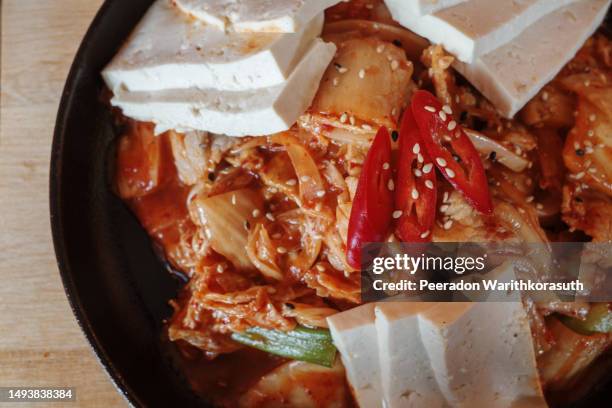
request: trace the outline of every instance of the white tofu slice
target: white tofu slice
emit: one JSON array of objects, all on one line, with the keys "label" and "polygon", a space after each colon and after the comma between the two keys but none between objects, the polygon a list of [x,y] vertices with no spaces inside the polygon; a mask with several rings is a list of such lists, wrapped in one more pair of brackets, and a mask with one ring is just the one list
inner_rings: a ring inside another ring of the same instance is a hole
[{"label": "white tofu slice", "polygon": [[378,342],[382,388],[386,407],[393,408],[416,407],[440,408],[448,406],[437,384],[435,374],[429,360],[429,356],[421,338],[419,326],[420,315],[438,303],[412,302],[390,302],[388,303],[379,303],[376,309],[376,330],[378,334]]},{"label": "white tofu slice", "polygon": [[271,33],[227,33],[204,23],[188,17],[169,4],[169,0],[156,0],[118,53],[101,74],[111,91],[156,91],[165,89],[192,88],[228,90],[237,91],[274,86],[285,82],[310,44],[321,32],[324,20],[322,13],[314,17],[300,32],[293,34]]},{"label": "white tofu slice", "polygon": [[221,30],[241,32],[263,32],[294,33],[300,31],[306,23],[326,9],[340,2],[342,0],[251,0],[247,1],[225,0],[175,0],[176,5],[181,11],[216,27]]},{"label": "white tofu slice", "polygon": [[375,322],[375,303],[370,303],[332,316],[327,319],[334,343],[339,351],[355,398],[360,407],[369,407],[376,408],[382,406],[382,395],[378,349],[378,343]]},{"label": "white tofu slice", "polygon": [[312,102],[323,74],[332,59],[336,49],[335,45],[316,39],[288,80],[284,84],[262,89],[238,92],[222,91],[215,89],[175,89],[151,92],[127,92],[119,90],[111,100],[112,105],[119,107],[126,116],[141,121],[155,122],[157,134],[169,129],[180,131],[200,130],[231,136],[258,136],[271,134],[289,129]]},{"label": "white tofu slice", "polygon": [[450,406],[467,407],[508,407],[512,406],[533,407],[547,407],[540,384],[528,319],[521,303],[490,302],[492,303],[440,303],[421,314],[419,329],[438,385]]},{"label": "white tofu slice", "polygon": [[542,17],[577,0],[506,0],[502,1],[480,0],[471,0],[429,15],[421,16],[415,14],[408,8],[402,6],[400,0],[385,0],[394,19],[407,28],[437,44],[442,44],[446,50],[455,55],[459,60],[469,63],[473,62],[478,56],[483,55],[509,42]]},{"label": "white tofu slice", "polygon": [[456,5],[464,2],[468,0],[385,0],[386,4],[394,3],[394,8],[401,8],[399,7],[407,8],[413,15],[422,16],[435,13],[436,12]]},{"label": "white tofu slice", "polygon": [[602,23],[611,0],[583,0],[557,11],[543,18],[525,31],[513,41],[479,58],[472,64],[456,63],[455,68],[461,73],[484,95],[493,103],[502,115],[511,118],[549,82],[558,74],[565,64],[571,60],[584,43]]}]

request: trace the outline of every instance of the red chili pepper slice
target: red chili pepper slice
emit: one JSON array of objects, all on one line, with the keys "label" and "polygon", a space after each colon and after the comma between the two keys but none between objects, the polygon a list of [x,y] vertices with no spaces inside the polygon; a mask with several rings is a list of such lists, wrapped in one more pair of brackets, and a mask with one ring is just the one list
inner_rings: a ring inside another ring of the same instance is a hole
[{"label": "red chili pepper slice", "polygon": [[399,140],[399,154],[397,180],[395,195],[395,209],[402,214],[395,213],[394,218],[400,215],[396,227],[396,234],[402,242],[429,242],[431,238],[431,231],[435,221],[437,193],[437,181],[436,172],[432,162],[427,153],[420,143],[420,132],[411,110],[407,109],[404,113],[401,124]]},{"label": "red chili pepper slice", "polygon": [[389,133],[385,127],[381,127],[378,132],[366,157],[354,198],[348,227],[347,260],[350,265],[358,269],[361,267],[361,251],[364,244],[370,242],[383,242],[387,237],[392,219],[391,214],[393,210],[393,194],[391,162],[391,145]]},{"label": "red chili pepper slice", "polygon": [[447,180],[458,190],[462,193],[471,205],[483,214],[492,214],[493,208],[486,176],[480,156],[460,125],[454,121],[448,107],[443,107],[442,103],[433,95],[427,91],[419,90],[412,97],[412,110],[420,132],[421,140],[426,150],[436,166]]}]

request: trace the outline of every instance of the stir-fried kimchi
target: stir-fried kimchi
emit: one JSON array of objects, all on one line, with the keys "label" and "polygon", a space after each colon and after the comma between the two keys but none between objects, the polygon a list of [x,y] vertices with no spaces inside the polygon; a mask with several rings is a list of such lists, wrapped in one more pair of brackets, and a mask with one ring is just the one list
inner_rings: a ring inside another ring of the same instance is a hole
[{"label": "stir-fried kimchi", "polygon": [[[265,137],[232,138],[200,132],[154,134],[154,125],[119,117],[123,132],[117,144],[116,191],[129,205],[173,268],[188,277],[188,282],[171,304],[175,311],[168,323],[168,338],[178,346],[193,372],[214,370],[198,384],[221,406],[265,406],[268,401],[283,401],[289,406],[344,407],[353,404],[339,359],[330,368],[294,361],[247,347],[234,336],[255,328],[288,333],[300,328],[327,329],[326,317],[361,304],[359,263],[354,246],[366,241],[462,241],[483,242],[612,241],[612,42],[603,32],[591,37],[575,58],[512,121],[499,116],[492,105],[452,69],[454,57],[394,23],[382,7],[362,7],[354,1],[349,9],[342,3],[328,11],[323,36],[339,48],[325,74],[311,107],[290,130]],[[593,304],[527,304],[543,388],[551,394],[579,388],[594,361],[604,359],[612,341],[610,333],[582,334],[561,323],[561,317],[584,318],[595,308]],[[408,128],[438,127],[438,140],[404,147],[398,137],[410,139]],[[413,115],[415,102],[432,111],[432,115]],[[433,151],[445,152],[447,160],[428,161]],[[402,185],[390,186],[396,173],[404,173]],[[353,220],[356,213],[368,215],[369,220]],[[239,370],[241,381],[228,374]]]}]

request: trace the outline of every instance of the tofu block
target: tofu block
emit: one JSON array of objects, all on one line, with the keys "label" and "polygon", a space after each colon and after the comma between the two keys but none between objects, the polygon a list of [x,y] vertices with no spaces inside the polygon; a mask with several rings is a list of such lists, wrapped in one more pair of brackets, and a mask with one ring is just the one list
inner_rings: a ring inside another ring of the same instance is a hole
[{"label": "tofu block", "polygon": [[493,302],[489,303],[439,303],[421,314],[419,324],[421,339],[425,347],[437,383],[448,404],[459,407],[508,407],[512,406],[535,407],[547,407],[540,384],[528,318],[521,302]]},{"label": "tofu block", "polygon": [[256,90],[231,92],[214,89],[173,89],[150,92],[129,92],[118,89],[110,103],[122,109],[124,115],[137,120],[155,123],[157,134],[171,129],[181,132],[199,130],[231,136],[255,136],[268,135],[289,129],[311,104],[319,85],[322,76],[336,51],[335,45],[316,39],[287,81],[280,85]]},{"label": "tofu block", "polygon": [[375,323],[375,304],[369,303],[332,316],[327,319],[334,343],[339,351],[347,373],[347,377],[355,398],[360,407],[382,407],[382,396],[377,333]]},{"label": "tofu block", "polygon": [[392,408],[415,407],[441,408],[446,406],[446,401],[438,386],[426,347],[422,340],[419,327],[420,315],[434,306],[438,303],[412,302],[390,302],[388,303],[379,303],[376,309],[376,330],[378,334],[378,340],[381,378],[385,407]]},{"label": "tofu block", "polygon": [[220,30],[242,32],[260,32],[293,33],[300,31],[308,22],[327,8],[338,3],[342,0],[251,0],[247,1],[225,0],[175,0],[177,7],[185,13],[216,27]]},{"label": "tofu block", "polygon": [[278,33],[227,33],[207,24],[184,15],[166,0],[156,0],[115,57],[101,73],[110,91],[155,91],[169,89],[192,88],[240,91],[276,86],[286,81],[314,39],[320,35],[324,20],[322,13],[313,17],[300,32],[292,34]]},{"label": "tofu block", "polygon": [[394,3],[394,8],[399,8],[401,7],[406,8],[411,11],[411,13],[418,16],[422,16],[435,13],[436,12],[456,5],[464,2],[468,0],[384,0],[387,5]]},{"label": "tofu block", "polygon": [[510,119],[549,82],[558,74],[565,64],[571,60],[584,43],[600,25],[605,17],[611,0],[582,0],[561,9],[544,17],[511,42],[479,58],[472,64],[457,62],[454,67],[469,80],[478,90],[494,104],[499,112]]},{"label": "tofu block", "polygon": [[471,0],[429,15],[419,16],[406,7],[398,0],[385,0],[394,19],[407,28],[437,44],[442,44],[447,51],[453,54],[461,61],[471,63],[476,60],[478,56],[483,55],[511,41],[542,17],[578,0],[504,0],[500,1],[482,0]]}]

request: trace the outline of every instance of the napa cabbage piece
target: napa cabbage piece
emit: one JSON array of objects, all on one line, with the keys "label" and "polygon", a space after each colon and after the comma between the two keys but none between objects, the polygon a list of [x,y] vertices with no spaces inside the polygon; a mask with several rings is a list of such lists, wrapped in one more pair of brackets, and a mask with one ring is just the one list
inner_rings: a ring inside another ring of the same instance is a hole
[{"label": "napa cabbage piece", "polygon": [[285,305],[284,316],[296,318],[297,323],[305,327],[328,328],[327,317],[331,316],[339,312],[338,311],[326,305],[318,299],[315,299],[315,304],[295,302],[289,302]]},{"label": "napa cabbage piece", "polygon": [[377,21],[354,19],[349,19],[326,24],[323,33],[323,37],[326,41],[330,41],[339,44],[350,39],[363,38],[373,38],[390,43],[394,43],[403,49],[411,61],[418,61],[424,51],[430,43],[425,39],[404,28]]},{"label": "napa cabbage piece", "polygon": [[563,153],[564,160],[569,172],[573,173],[572,177],[580,183],[586,184],[592,188],[612,197],[612,166],[609,165],[612,160],[612,87],[608,78],[593,74],[576,74],[563,79],[562,83],[565,87],[578,95],[578,107],[575,126],[568,135]]},{"label": "napa cabbage piece", "polygon": [[261,274],[270,279],[280,281],[283,279],[283,274],[275,259],[278,255],[275,247],[272,242],[268,232],[263,224],[258,223],[249,235],[246,250],[248,256],[250,260],[261,273]]},{"label": "napa cabbage piece", "polygon": [[299,187],[297,183],[297,178],[291,160],[286,152],[279,152],[274,155],[262,168],[259,173],[262,181],[266,186],[273,188],[286,195],[296,202],[299,194]]},{"label": "napa cabbage piece", "polygon": [[410,98],[411,78],[414,68],[412,62],[408,61],[404,50],[388,42],[372,38],[359,38],[345,40],[338,44],[337,54],[324,75],[317,94],[308,113],[300,121],[306,126],[313,127],[329,126],[346,129],[365,136],[374,134],[380,125],[396,129],[400,114]]},{"label": "napa cabbage piece", "polygon": [[238,406],[242,408],[270,408],[289,407],[312,408],[347,408],[351,406],[349,393],[345,378],[345,370],[338,358],[331,368],[299,361],[292,361],[282,365],[266,375],[240,398]]},{"label": "napa cabbage piece", "polygon": [[322,240],[321,235],[326,228],[333,223],[333,218],[329,212],[328,207],[322,206],[320,211],[304,209],[293,209],[279,214],[277,218],[278,222],[283,224],[286,231],[298,231],[300,239],[300,251],[289,254],[288,261],[288,268],[293,271],[299,274],[307,270],[314,264],[320,253],[322,245]]},{"label": "napa cabbage piece", "polygon": [[194,185],[201,179],[206,178],[208,159],[204,146],[208,144],[208,134],[205,132],[189,132],[185,134],[169,131],[168,135],[175,165],[178,173],[179,178],[185,185]]},{"label": "napa cabbage piece", "polygon": [[583,231],[593,239],[593,242],[610,242],[612,239],[612,197],[593,190],[585,190],[575,183],[567,183],[563,188],[563,195],[562,210],[563,220],[572,228]]},{"label": "napa cabbage piece", "polygon": [[248,225],[255,225],[255,219],[263,210],[263,199],[259,193],[249,188],[244,188],[209,197],[203,196],[197,196],[191,201],[192,211],[196,216],[195,220],[205,229],[206,235],[213,250],[225,257],[238,269],[252,270],[254,266],[245,250],[248,242]]},{"label": "napa cabbage piece", "polygon": [[313,158],[305,147],[300,144],[290,144],[286,146],[286,150],[293,165],[298,181],[301,201],[305,203],[310,203],[321,200],[326,194],[325,186],[317,166]]},{"label": "napa cabbage piece", "polygon": [[117,149],[116,178],[116,183],[119,196],[123,199],[130,199],[144,196],[153,192],[162,184],[163,167],[163,151],[165,140],[163,136],[157,137],[154,133],[154,125],[150,123],[138,122],[129,122],[127,131],[119,140]]},{"label": "napa cabbage piece", "polygon": [[559,84],[554,83],[548,85],[521,110],[520,115],[523,122],[527,125],[533,128],[566,129],[574,125],[574,114],[576,107],[575,97],[569,94],[559,86]]},{"label": "napa cabbage piece", "polygon": [[[279,133],[269,138],[270,142],[284,146],[294,170],[294,172],[288,174],[296,174],[293,180],[299,187],[300,207],[304,204],[311,204],[322,200],[326,193],[325,185],[323,179],[316,163],[313,157],[300,141],[298,133],[291,131]],[[268,171],[268,179],[272,178],[281,179],[280,175],[275,173],[282,170],[284,166],[279,164],[275,164],[278,170]]]},{"label": "napa cabbage piece", "polygon": [[529,161],[513,152],[498,142],[477,131],[469,129],[463,129],[472,142],[477,150],[483,155],[488,156],[494,151],[496,156],[495,160],[515,172],[521,172],[527,168],[529,164]]}]

